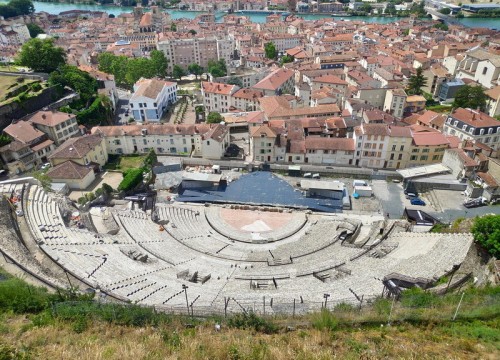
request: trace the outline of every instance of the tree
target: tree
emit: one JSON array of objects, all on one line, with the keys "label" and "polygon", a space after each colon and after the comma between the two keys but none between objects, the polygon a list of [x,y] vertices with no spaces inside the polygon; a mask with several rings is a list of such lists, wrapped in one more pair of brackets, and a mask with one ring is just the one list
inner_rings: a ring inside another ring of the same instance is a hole
[{"label": "tree", "polygon": [[485,216],[476,218],[472,227],[471,231],[474,237],[475,241],[488,251],[488,253],[497,258],[500,258],[500,215],[487,215]]},{"label": "tree", "polygon": [[181,77],[186,76],[186,72],[185,71],[182,67],[178,65],[174,65],[172,74],[173,78],[177,79],[181,79]]},{"label": "tree", "polygon": [[409,80],[408,85],[408,92],[413,95],[421,95],[422,93],[422,87],[426,86],[427,79],[424,76],[422,67],[418,67],[416,71],[416,74],[412,75]]},{"label": "tree", "polygon": [[28,15],[34,13],[34,6],[32,0],[11,0],[9,3],[0,5],[0,16],[3,16],[5,19],[21,15]]},{"label": "tree", "polygon": [[189,33],[194,36],[195,35],[198,33],[193,29],[192,29],[188,31],[190,32]]},{"label": "tree", "polygon": [[55,47],[52,39],[45,39],[43,40],[35,38],[36,39],[31,39],[23,45],[19,54],[18,61],[20,65],[29,67],[31,69],[38,72],[45,72],[49,73],[55,70],[60,66],[65,64],[66,55],[64,49],[59,47]]},{"label": "tree", "polygon": [[206,123],[219,123],[223,121],[224,121],[224,119],[220,113],[216,112],[210,112],[207,117]]},{"label": "tree", "polygon": [[294,57],[290,55],[286,54],[288,55],[285,55],[281,58],[280,63],[282,65],[286,63],[289,63],[294,61]]},{"label": "tree", "polygon": [[454,109],[459,107],[475,109],[479,108],[481,111],[485,111],[486,107],[487,100],[487,96],[481,86],[476,86],[464,85],[456,92],[455,97],[453,104]]},{"label": "tree", "polygon": [[162,78],[166,76],[167,72],[168,61],[165,56],[165,54],[161,51],[157,50],[153,50],[150,55],[151,59],[154,76],[157,76]]},{"label": "tree", "polygon": [[174,32],[175,32],[177,31],[177,27],[175,23],[172,23],[170,27],[170,30]]},{"label": "tree", "polygon": [[4,134],[0,134],[0,147],[7,145],[12,142],[12,140],[9,136]]},{"label": "tree", "polygon": [[240,87],[241,88],[243,88],[243,84],[241,78],[240,78],[233,76],[227,81],[227,84],[234,85],[236,85]]},{"label": "tree", "polygon": [[94,100],[97,94],[98,85],[96,80],[88,73],[77,68],[77,67],[70,65],[65,65],[60,67],[49,76],[49,84],[62,87],[60,88],[66,87],[66,86],[76,91],[79,95],[80,99],[70,105],[73,108],[78,110],[89,107]]},{"label": "tree", "polygon": [[29,31],[29,33],[31,38],[35,38],[40,34],[46,33],[44,31],[44,30],[37,25],[32,23],[30,23],[26,25]]},{"label": "tree", "polygon": [[222,77],[227,75],[227,68],[224,59],[221,59],[217,61],[213,60],[209,60],[208,63],[208,67],[207,71],[214,77]]},{"label": "tree", "polygon": [[276,59],[277,55],[277,51],[275,46],[274,43],[270,42],[269,42],[264,45],[265,54],[266,58],[271,59]]},{"label": "tree", "polygon": [[449,15],[451,13],[451,9],[449,8],[443,8],[439,10],[440,13],[445,15]]},{"label": "tree", "polygon": [[188,69],[189,73],[194,74],[198,79],[198,76],[203,74],[203,68],[199,65],[195,63],[188,65]]}]

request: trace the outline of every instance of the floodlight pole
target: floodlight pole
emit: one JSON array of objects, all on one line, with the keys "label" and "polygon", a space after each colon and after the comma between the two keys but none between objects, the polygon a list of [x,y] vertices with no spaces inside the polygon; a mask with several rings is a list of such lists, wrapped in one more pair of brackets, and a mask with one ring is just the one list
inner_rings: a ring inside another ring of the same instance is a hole
[{"label": "floodlight pole", "polygon": [[184,283],[182,286],[183,291],[184,289],[186,300],[187,312],[188,316],[190,315],[188,299],[187,292],[188,285],[187,287]]},{"label": "floodlight pole", "polygon": [[327,300],[330,296],[330,294],[326,293],[323,295],[325,300],[324,307],[326,310],[327,308]]}]

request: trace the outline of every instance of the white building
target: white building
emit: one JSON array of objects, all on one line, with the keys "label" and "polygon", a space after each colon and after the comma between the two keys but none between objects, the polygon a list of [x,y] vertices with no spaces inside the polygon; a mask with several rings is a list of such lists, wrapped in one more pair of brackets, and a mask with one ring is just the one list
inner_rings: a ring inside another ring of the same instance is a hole
[{"label": "white building", "polygon": [[213,111],[221,113],[229,112],[229,108],[232,106],[232,102],[231,97],[240,88],[236,85],[231,85],[222,83],[218,83],[202,81],[201,86],[201,92],[203,99],[203,103],[207,112],[213,112]]},{"label": "white building", "polygon": [[154,122],[159,122],[161,119],[164,113],[171,105],[177,101],[177,85],[175,82],[171,82],[154,79],[141,79],[134,85],[134,93],[129,101],[129,105],[135,120],[139,122],[149,121]]},{"label": "white building", "polygon": [[390,114],[399,119],[403,117],[406,101],[407,95],[403,89],[391,89],[386,92],[385,103],[384,101],[383,111],[389,111]]},{"label": "white building", "polygon": [[92,129],[92,134],[102,134],[105,138],[108,151],[109,154],[123,154],[148,153],[152,148],[157,154],[186,155],[191,155],[205,158],[216,159],[222,158],[225,150],[230,143],[229,132],[226,126],[219,124],[199,124],[195,125],[177,124],[145,124],[141,125],[107,126],[99,126]]},{"label": "white building", "polygon": [[500,80],[500,55],[491,53],[480,48],[476,48],[466,53],[465,59],[460,63],[458,71],[457,77],[463,79],[471,79],[477,82],[483,86],[490,89],[499,84]]}]

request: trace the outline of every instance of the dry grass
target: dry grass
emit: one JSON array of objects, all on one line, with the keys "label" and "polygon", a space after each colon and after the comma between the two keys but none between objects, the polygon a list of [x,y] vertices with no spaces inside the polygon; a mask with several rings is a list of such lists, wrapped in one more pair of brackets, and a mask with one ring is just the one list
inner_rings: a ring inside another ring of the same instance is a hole
[{"label": "dry grass", "polygon": [[0,325],[0,343],[8,344],[36,359],[186,359],[274,359],[279,360],[302,359],[446,359],[491,359],[500,358],[499,346],[478,338],[473,338],[448,332],[443,326],[429,325],[422,327],[414,327],[410,325],[362,329],[355,328],[339,331],[321,331],[310,328],[270,335],[266,335],[249,330],[222,328],[221,332],[215,332],[213,322],[208,322],[193,328],[187,328],[177,319],[173,323],[156,328],[149,327],[141,328],[118,326],[100,322],[89,324],[88,329],[81,333],[76,333],[72,323],[59,321],[43,327],[33,327],[30,320],[23,316],[4,315]]},{"label": "dry grass", "polygon": [[9,88],[13,85],[17,83],[17,78],[14,76],[4,76],[0,75],[0,100],[4,98],[7,93]]}]

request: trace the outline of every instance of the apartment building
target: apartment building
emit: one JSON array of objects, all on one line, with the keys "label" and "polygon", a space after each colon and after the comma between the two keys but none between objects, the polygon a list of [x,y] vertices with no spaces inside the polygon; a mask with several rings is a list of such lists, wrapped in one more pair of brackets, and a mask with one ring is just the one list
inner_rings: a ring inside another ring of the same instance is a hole
[{"label": "apartment building", "polygon": [[403,89],[391,89],[387,90],[384,102],[383,111],[387,111],[396,118],[399,119],[403,118],[405,107],[407,95]]},{"label": "apartment building", "polygon": [[232,95],[241,88],[236,85],[231,85],[222,83],[218,83],[203,81],[201,84],[201,92],[203,99],[203,103],[207,112],[211,112],[213,111],[221,113],[229,112],[230,108],[232,105]]},{"label": "apartment building", "polygon": [[177,83],[155,79],[144,79],[142,78],[134,84],[134,92],[129,101],[129,104],[134,120],[140,122],[148,121],[153,122],[159,122],[167,109],[177,101]]},{"label": "apartment building", "polygon": [[228,64],[235,46],[233,39],[219,39],[214,36],[208,36],[206,37],[182,37],[178,38],[170,37],[161,37],[157,45],[157,49],[164,52],[166,57],[169,61],[167,71],[172,73],[174,65],[178,65],[186,69],[191,64],[195,63],[206,69],[210,60],[217,60],[224,59]]},{"label": "apartment building", "polygon": [[458,72],[457,77],[464,79],[464,78],[473,80],[485,87],[490,89],[500,84],[500,55],[491,53],[481,48],[476,48],[467,52],[465,57],[461,62],[458,68]]},{"label": "apartment building", "polygon": [[408,167],[409,162],[410,158],[410,153],[413,139],[412,134],[410,127],[394,126],[388,126],[389,134],[389,138],[388,142],[385,162],[387,168],[396,169],[404,168]]},{"label": "apartment building", "polygon": [[198,124],[194,125],[178,124],[145,124],[141,125],[107,126],[100,126],[92,128],[92,134],[101,134],[106,139],[106,145],[109,154],[123,154],[148,153],[152,148],[157,154],[190,155],[206,158],[218,159],[222,158],[225,150],[230,141],[229,132],[226,126],[219,124]]},{"label": "apartment building", "polygon": [[280,68],[275,70],[260,81],[256,84],[251,87],[254,89],[259,90],[263,92],[265,96],[272,96],[284,94],[295,94],[294,84],[295,86],[295,75],[294,71],[288,69]]},{"label": "apartment building", "polygon": [[450,142],[446,135],[436,131],[437,132],[420,132],[412,134],[413,139],[411,149],[410,158],[407,167],[421,166],[436,163],[440,163],[442,160],[445,152],[450,146]]},{"label": "apartment building", "polygon": [[[272,42],[278,52],[283,52],[288,49],[296,47],[300,45],[304,36],[298,35],[292,35],[284,33],[282,34],[270,34],[265,36],[263,40],[264,43]],[[286,24],[283,29],[286,31]]]},{"label": "apartment building", "polygon": [[13,24],[5,25],[0,26],[0,44],[5,46],[10,45],[21,45],[28,41],[31,37],[28,29],[25,24],[17,24]]},{"label": "apartment building", "polygon": [[245,111],[255,111],[259,108],[259,104],[258,100],[264,96],[263,92],[258,90],[250,89],[243,88],[238,90],[232,94],[231,103],[234,108],[239,109]]},{"label": "apartment building", "polygon": [[284,147],[280,147],[277,143],[278,135],[273,129],[266,125],[261,125],[250,129],[250,150],[252,158],[256,161],[269,162],[277,162],[284,159],[286,149]]},{"label": "apartment building", "polygon": [[384,124],[360,124],[362,125],[354,128],[354,135],[356,143],[355,165],[360,167],[381,168],[386,167],[387,152],[389,144],[389,138],[390,134],[388,126]]},{"label": "apartment building", "polygon": [[500,122],[488,115],[480,111],[466,108],[458,108],[449,115],[444,124],[443,129],[444,133],[456,136],[462,140],[473,140],[479,142],[488,146],[495,150],[500,150]]},{"label": "apartment building", "polygon": [[38,129],[47,135],[56,145],[60,145],[69,138],[80,135],[80,131],[77,122],[76,115],[52,110],[47,111],[39,111],[27,118],[27,121],[33,124]]}]

